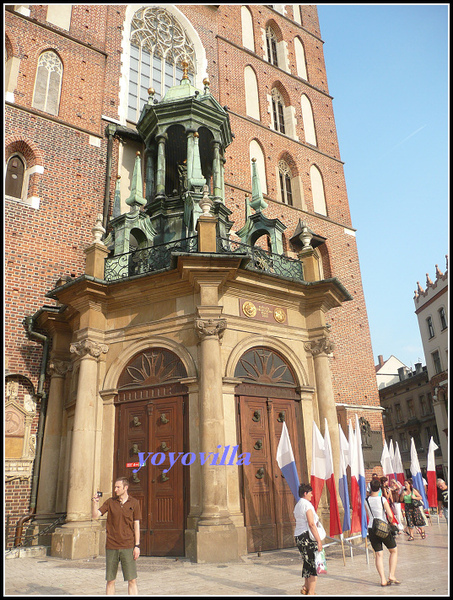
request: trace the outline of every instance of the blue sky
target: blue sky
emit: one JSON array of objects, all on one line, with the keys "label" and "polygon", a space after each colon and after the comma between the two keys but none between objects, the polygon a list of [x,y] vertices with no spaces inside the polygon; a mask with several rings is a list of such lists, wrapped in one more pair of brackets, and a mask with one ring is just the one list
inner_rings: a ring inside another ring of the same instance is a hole
[{"label": "blue sky", "polygon": [[435,281],[435,265],[445,272],[445,256],[449,251],[449,205],[448,34],[449,6],[438,4],[389,5],[317,4],[330,94],[334,97],[333,105],[341,156],[345,164],[345,175],[353,225],[357,230],[356,236],[375,362],[380,353],[386,360],[393,354],[409,367],[420,361],[426,365],[413,299],[418,280],[426,288],[426,272]]}]

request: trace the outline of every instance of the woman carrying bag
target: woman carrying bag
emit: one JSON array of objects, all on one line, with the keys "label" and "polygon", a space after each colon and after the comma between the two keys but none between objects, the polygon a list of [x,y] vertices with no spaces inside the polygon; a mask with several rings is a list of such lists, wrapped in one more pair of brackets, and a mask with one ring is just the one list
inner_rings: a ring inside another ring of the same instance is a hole
[{"label": "woman carrying bag", "polygon": [[423,540],[425,536],[424,528],[425,522],[420,512],[419,507],[422,502],[422,498],[420,494],[412,485],[410,481],[406,480],[404,483],[404,489],[401,491],[400,500],[404,505],[407,527],[409,530],[409,542],[414,540],[413,532],[415,527],[419,528],[420,534]]},{"label": "woman carrying bag", "polygon": [[[316,551],[322,552],[322,541],[321,536],[325,536],[325,532],[320,534],[317,526],[319,519],[311,502],[313,494],[312,487],[308,484],[301,483],[299,487],[299,493],[300,499],[294,509],[294,514],[296,521],[295,530],[294,532],[296,544],[303,560],[302,572],[302,576],[305,580],[304,586],[300,592],[305,595],[314,595],[317,581],[317,570],[315,556]],[[310,536],[310,531],[314,540]]]},{"label": "woman carrying bag", "polygon": [[[370,485],[371,492],[365,503],[366,508],[369,520],[368,525],[368,536],[375,555],[375,562],[376,568],[381,579],[381,586],[396,584],[402,583],[396,579],[395,572],[397,564],[397,546],[395,538],[391,531],[390,524],[386,537],[379,537],[375,532],[373,525],[374,519],[379,520],[389,524],[392,522],[393,516],[389,505],[385,497],[379,496],[380,484],[380,480],[372,480]],[[389,580],[385,578],[383,558],[383,543],[389,551]]]}]

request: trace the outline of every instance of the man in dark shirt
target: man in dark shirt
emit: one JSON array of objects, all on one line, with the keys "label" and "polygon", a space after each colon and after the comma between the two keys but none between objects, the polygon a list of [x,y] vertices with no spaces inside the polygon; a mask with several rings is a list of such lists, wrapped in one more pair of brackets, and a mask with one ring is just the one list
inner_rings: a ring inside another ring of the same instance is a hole
[{"label": "man in dark shirt", "polygon": [[[438,502],[447,522],[448,522],[448,488],[444,480],[437,478],[437,487],[438,489],[437,494]],[[441,514],[440,510],[438,514]]]},{"label": "man in dark shirt", "polygon": [[96,495],[92,500],[92,518],[97,519],[107,512],[106,535],[106,595],[113,595],[115,591],[115,582],[119,561],[121,563],[124,581],[128,581],[128,595],[138,595],[137,582],[137,573],[136,562],[140,554],[140,526],[141,512],[139,502],[128,494],[129,481],[125,478],[119,478],[115,483],[114,490],[115,496],[105,501],[102,506],[98,509],[99,499]]}]

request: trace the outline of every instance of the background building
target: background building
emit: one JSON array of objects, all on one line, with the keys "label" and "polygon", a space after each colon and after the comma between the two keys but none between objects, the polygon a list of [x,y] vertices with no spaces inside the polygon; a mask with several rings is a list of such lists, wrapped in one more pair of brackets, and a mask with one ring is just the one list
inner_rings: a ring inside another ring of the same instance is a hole
[{"label": "background building", "polygon": [[[67,521],[52,537],[52,553],[69,557],[89,555],[102,549],[102,531],[89,530],[89,499],[97,488],[110,495],[113,478],[126,470],[133,482],[131,494],[158,498],[153,485],[167,484],[156,506],[146,505],[146,514],[159,515],[158,527],[145,520],[146,554],[185,553],[197,560],[212,560],[212,548],[225,548],[225,561],[249,549],[281,547],[290,542],[290,518],[282,525],[275,513],[267,523],[269,493],[280,508],[289,502],[281,483],[275,482],[275,450],[284,418],[289,425],[302,478],[309,477],[311,421],[317,420],[323,433],[326,417],[337,453],[336,422],[344,426],[358,412],[370,451],[382,437],[382,423],[360,267],[324,62],[321,34],[315,5],[7,5],[5,12],[5,164],[5,199],[6,515],[13,523],[26,514],[38,521],[61,515]],[[171,448],[174,439],[184,440],[184,451],[212,450],[224,443],[245,450],[252,439],[253,468],[218,469],[216,485],[195,465],[176,471],[176,493],[157,465],[133,476],[131,464],[141,449]],[[161,274],[145,257],[156,259],[163,247],[170,260]],[[171,247],[172,241],[186,240],[196,236],[198,247]],[[241,245],[251,262],[238,262]],[[171,437],[158,438],[165,424]],[[280,270],[290,264],[300,275]],[[219,358],[209,371],[209,359]]]},{"label": "background building", "polygon": [[422,288],[418,281],[414,297],[415,310],[418,320],[426,362],[429,381],[431,389],[434,410],[441,448],[444,459],[443,467],[446,475],[448,471],[448,343],[448,257],[446,257],[446,265],[444,274],[436,264],[436,277],[434,282],[426,274],[426,289]]}]

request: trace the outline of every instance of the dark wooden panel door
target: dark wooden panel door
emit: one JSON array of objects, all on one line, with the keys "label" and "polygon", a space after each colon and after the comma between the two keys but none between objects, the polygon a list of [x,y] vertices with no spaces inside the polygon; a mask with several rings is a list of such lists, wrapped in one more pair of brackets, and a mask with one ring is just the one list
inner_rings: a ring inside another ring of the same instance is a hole
[{"label": "dark wooden panel door", "polygon": [[[184,473],[181,458],[170,468],[169,452],[176,452],[175,456],[184,452],[184,440],[183,397],[179,396],[123,404],[118,406],[117,421],[117,454],[116,477],[126,474],[130,481],[129,493],[140,501],[142,511],[141,534],[141,554],[147,556],[184,556],[185,509],[184,494]],[[126,463],[139,463],[138,452],[143,452],[147,464],[136,473],[132,473],[136,467],[126,467]],[[147,458],[150,452],[154,453]]]},{"label": "dark wooden panel door", "polygon": [[293,514],[295,499],[283,477],[276,461],[276,454],[284,420],[287,425],[298,468],[298,451],[299,445],[297,435],[295,400],[287,399],[262,398],[250,396],[239,396],[240,431],[242,452],[250,452],[250,465],[243,465],[243,489],[245,520],[249,552],[294,547],[294,519]]}]

